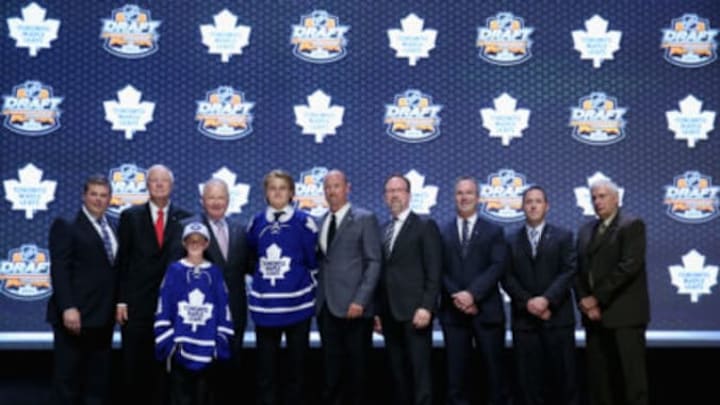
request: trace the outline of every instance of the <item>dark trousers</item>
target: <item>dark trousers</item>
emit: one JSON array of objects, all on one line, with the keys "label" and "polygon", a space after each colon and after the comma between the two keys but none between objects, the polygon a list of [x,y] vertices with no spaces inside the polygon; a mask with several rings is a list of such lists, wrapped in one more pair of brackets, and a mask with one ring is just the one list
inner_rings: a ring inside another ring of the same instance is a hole
[{"label": "dark trousers", "polygon": [[54,339],[53,404],[69,404],[100,405],[109,403],[110,373],[112,336],[113,330],[112,325],[95,328],[82,328],[80,335],[72,335],[61,325],[55,325],[53,329]]},{"label": "dark trousers", "polygon": [[129,321],[122,329],[122,356],[125,387],[124,393],[125,397],[125,403],[134,404],[164,405],[167,401],[168,394],[167,389],[167,380],[166,363],[155,360],[155,342],[152,321]]},{"label": "dark trousers", "polygon": [[561,328],[543,328],[536,330],[513,330],[513,349],[519,392],[519,405],[575,405],[579,403],[577,386],[575,350],[574,328],[570,327]]},{"label": "dark trousers", "polygon": [[586,326],[586,344],[589,394],[593,405],[648,405],[648,385],[647,383],[645,327],[623,328],[605,328],[598,325]]},{"label": "dark trousers", "polygon": [[459,323],[450,323],[446,322],[442,324],[447,359],[448,405],[470,404],[466,382],[474,348],[478,350],[482,358],[482,366],[487,376],[488,398],[488,404],[497,405],[503,405],[507,404],[508,391],[503,358],[505,335],[504,324],[484,324],[474,321],[472,317],[467,317],[467,322]]},{"label": "dark trousers", "polygon": [[417,329],[413,326],[412,321],[399,322],[389,316],[382,318],[383,332],[394,384],[395,404],[403,404],[430,405],[432,401],[432,375],[431,371],[432,341],[432,323],[424,329]]},{"label": "dark trousers", "polygon": [[176,363],[172,367],[169,377],[170,405],[209,405],[213,404],[212,395],[211,378],[212,367],[198,371],[189,370]]},{"label": "dark trousers", "polygon": [[[325,385],[323,395],[323,403],[330,405],[343,404],[366,404],[367,368],[368,360],[372,343],[372,319],[366,318],[353,319],[339,318],[330,313],[327,306],[323,306],[318,318],[318,323],[321,336],[325,373]],[[346,393],[342,388],[343,376],[348,377]]]},{"label": "dark trousers", "polygon": [[239,392],[244,392],[244,382],[237,377],[242,375],[244,369],[248,369],[252,366],[246,364],[242,356],[244,333],[244,323],[241,328],[236,325],[234,338],[232,342],[231,351],[231,358],[228,360],[219,361],[212,367],[213,381],[214,381],[213,388],[215,391],[214,400],[217,405],[236,405],[238,401]]},{"label": "dark trousers", "polygon": [[[261,327],[256,325],[257,375],[257,391],[258,405],[276,405],[278,401],[278,393],[281,387],[284,394],[284,404],[302,405],[305,399],[304,382],[304,376],[307,371],[306,366],[306,360],[309,349],[309,337],[310,319],[308,319],[291,325],[279,327]],[[287,353],[287,383],[279,385],[277,373],[282,334],[285,333]]]}]

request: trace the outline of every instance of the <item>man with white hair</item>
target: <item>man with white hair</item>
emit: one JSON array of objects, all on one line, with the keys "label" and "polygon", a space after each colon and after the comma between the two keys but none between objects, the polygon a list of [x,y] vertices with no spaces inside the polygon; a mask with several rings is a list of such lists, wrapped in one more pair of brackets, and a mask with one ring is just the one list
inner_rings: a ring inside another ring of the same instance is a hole
[{"label": "man with white hair", "polygon": [[645,349],[646,345],[645,333],[650,317],[645,255],[646,249],[646,233],[643,221],[620,210],[618,188],[612,181],[600,180],[591,184],[592,203],[598,218],[582,226],[578,234],[578,272],[575,285],[576,297],[586,332],[586,345],[589,393],[592,405],[648,405],[648,394]]}]

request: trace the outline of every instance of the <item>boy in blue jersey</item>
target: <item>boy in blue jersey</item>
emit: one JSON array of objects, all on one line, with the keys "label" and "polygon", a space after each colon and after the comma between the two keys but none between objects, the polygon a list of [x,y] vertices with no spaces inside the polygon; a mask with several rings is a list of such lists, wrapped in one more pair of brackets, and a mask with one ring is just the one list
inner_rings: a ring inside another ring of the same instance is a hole
[{"label": "boy in blue jersey", "polygon": [[265,176],[263,185],[268,206],[264,211],[256,215],[248,226],[247,238],[249,251],[257,259],[248,293],[248,307],[256,328],[258,367],[257,373],[258,393],[258,405],[274,405],[278,404],[277,365],[282,335],[285,334],[288,358],[288,383],[284,390],[284,403],[296,405],[304,403],[305,393],[303,388],[311,318],[315,310],[315,283],[313,275],[317,268],[316,258],[317,228],[312,218],[303,211],[294,209],[290,204],[294,194],[294,181],[288,173],[280,170],[273,170]]},{"label": "boy in blue jersey", "polygon": [[210,367],[216,359],[228,359],[230,355],[230,340],[234,335],[231,315],[229,310],[227,291],[220,268],[205,260],[203,254],[209,243],[209,232],[206,226],[200,222],[192,222],[185,226],[183,233],[183,244],[187,253],[186,257],[169,265],[162,283],[154,327],[156,347],[156,357],[160,360],[165,360],[170,374],[170,395],[172,405],[205,405],[211,402],[211,391],[209,373]]}]

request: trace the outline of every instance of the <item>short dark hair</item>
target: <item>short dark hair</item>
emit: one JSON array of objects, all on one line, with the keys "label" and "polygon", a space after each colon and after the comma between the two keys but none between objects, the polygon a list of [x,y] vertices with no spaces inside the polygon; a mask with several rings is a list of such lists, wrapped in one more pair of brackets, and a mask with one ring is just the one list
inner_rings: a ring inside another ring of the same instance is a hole
[{"label": "short dark hair", "polygon": [[112,192],[112,188],[110,183],[106,176],[99,174],[94,174],[87,177],[84,183],[83,189],[83,193],[87,193],[91,185],[98,185],[103,186],[107,188],[109,192]]},{"label": "short dark hair", "polygon": [[529,187],[522,193],[522,201],[524,202],[527,195],[530,191],[536,190],[542,193],[544,201],[544,202],[548,202],[547,194],[545,190],[541,186],[537,185],[533,185]]},{"label": "short dark hair", "polygon": [[385,188],[390,180],[394,178],[398,178],[402,180],[403,180],[406,185],[407,189],[407,192],[410,193],[411,191],[411,184],[410,182],[403,174],[399,173],[393,173],[386,177],[383,188]]},{"label": "short dark hair", "polygon": [[463,181],[470,181],[475,185],[476,189],[476,195],[478,195],[479,197],[480,190],[478,182],[476,178],[472,176],[467,175],[463,175],[456,178],[454,185],[454,189],[456,189],[459,183]]}]

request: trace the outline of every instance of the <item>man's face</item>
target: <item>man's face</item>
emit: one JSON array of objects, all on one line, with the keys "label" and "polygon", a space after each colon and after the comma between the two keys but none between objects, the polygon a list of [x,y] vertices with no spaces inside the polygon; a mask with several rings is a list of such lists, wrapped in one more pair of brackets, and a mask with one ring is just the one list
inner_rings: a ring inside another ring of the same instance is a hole
[{"label": "man's face", "polygon": [[397,216],[409,207],[410,193],[404,180],[398,177],[393,177],[386,183],[384,191],[384,199],[393,216]]},{"label": "man's face", "polygon": [[478,193],[477,186],[473,180],[461,180],[456,184],[455,191],[455,197],[456,209],[459,216],[463,218],[468,218],[476,212],[478,201]]},{"label": "man's face", "polygon": [[216,221],[224,218],[229,202],[229,197],[225,188],[217,184],[210,184],[204,188],[202,199],[202,205],[207,215],[211,220]]},{"label": "man's face", "polygon": [[324,190],[325,198],[329,204],[330,210],[334,212],[343,207],[347,202],[350,189],[350,185],[341,173],[332,173],[332,172],[325,176],[324,183]]},{"label": "man's face", "polygon": [[285,180],[281,178],[274,177],[269,179],[266,191],[266,198],[270,206],[275,209],[282,209],[289,203],[292,198],[292,194],[290,186]]},{"label": "man's face", "polygon": [[97,218],[101,217],[105,212],[110,203],[111,195],[109,188],[104,185],[98,184],[90,184],[87,190],[83,195],[83,202],[86,208],[90,213],[93,216]]},{"label": "man's face", "polygon": [[613,215],[617,210],[619,205],[618,200],[618,196],[605,186],[600,186],[592,189],[591,193],[593,206],[595,211],[599,218],[606,219]]},{"label": "man's face", "polygon": [[534,189],[526,193],[523,202],[523,208],[526,218],[526,222],[532,226],[538,225],[544,221],[547,211],[548,213],[549,206],[542,191]]},{"label": "man's face", "polygon": [[170,174],[166,169],[160,168],[155,168],[148,173],[147,186],[151,200],[156,201],[167,201],[169,198],[172,191],[173,183]]}]

